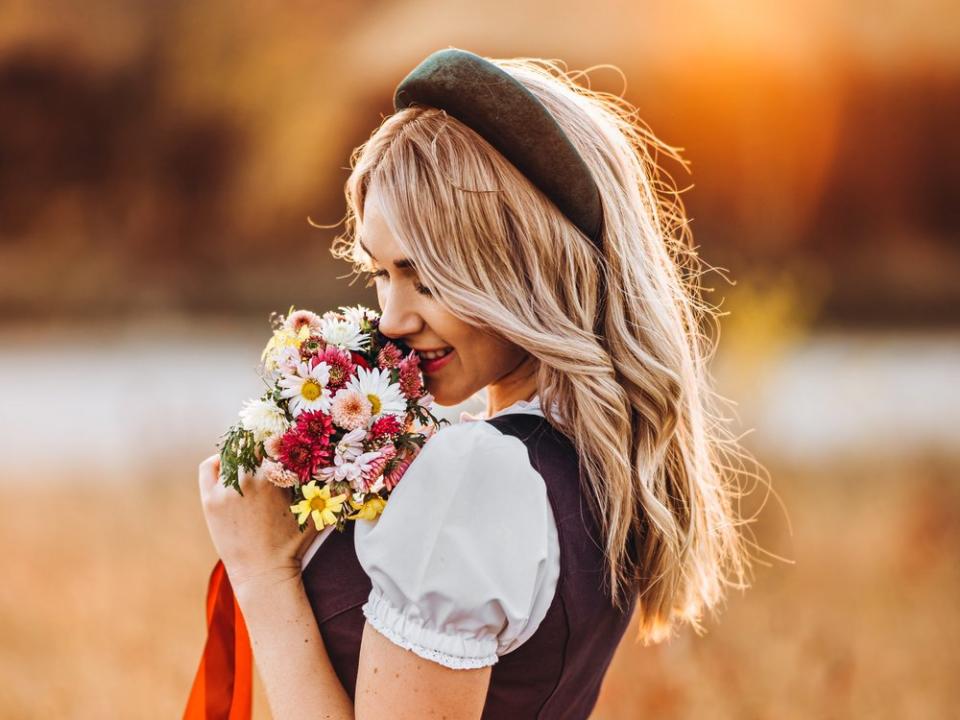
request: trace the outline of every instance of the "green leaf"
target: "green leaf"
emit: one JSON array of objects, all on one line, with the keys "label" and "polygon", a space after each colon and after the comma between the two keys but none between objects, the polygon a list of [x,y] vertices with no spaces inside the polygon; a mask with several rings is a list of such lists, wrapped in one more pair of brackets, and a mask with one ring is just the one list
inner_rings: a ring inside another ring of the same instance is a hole
[{"label": "green leaf", "polygon": [[221,436],[223,439],[219,446],[221,466],[220,478],[226,487],[232,487],[242,496],[242,492],[239,485],[239,474],[241,468],[254,472],[259,464],[254,453],[256,446],[252,432],[246,430],[238,423]]}]

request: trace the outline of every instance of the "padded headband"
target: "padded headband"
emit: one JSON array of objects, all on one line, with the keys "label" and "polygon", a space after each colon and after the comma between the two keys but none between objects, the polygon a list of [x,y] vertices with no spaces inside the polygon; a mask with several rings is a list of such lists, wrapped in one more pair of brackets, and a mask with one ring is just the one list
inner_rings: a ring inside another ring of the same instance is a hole
[{"label": "padded headband", "polygon": [[430,54],[401,81],[394,92],[394,109],[399,110],[416,103],[442,109],[481,135],[552,201],[564,215],[601,249],[602,208],[599,191],[588,166],[550,112],[531,92],[510,74],[495,64],[471,52],[449,47]]}]

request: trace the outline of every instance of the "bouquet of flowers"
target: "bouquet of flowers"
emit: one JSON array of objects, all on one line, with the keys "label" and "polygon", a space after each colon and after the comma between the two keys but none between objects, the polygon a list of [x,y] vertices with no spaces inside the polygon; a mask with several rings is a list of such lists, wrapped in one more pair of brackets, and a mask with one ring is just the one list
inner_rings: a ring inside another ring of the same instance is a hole
[{"label": "bouquet of flowers", "polygon": [[319,531],[329,524],[343,532],[347,520],[374,519],[383,511],[389,496],[427,440],[445,420],[438,420],[431,411],[434,398],[426,392],[416,352],[383,336],[378,329],[380,313],[359,305],[319,314],[292,306],[286,315],[270,314],[273,333],[262,354],[258,372],[267,389],[260,398],[247,400],[239,414],[240,421],[220,437],[221,481],[240,492],[240,474],[246,472],[290,491],[293,512],[302,531],[311,518]]}]

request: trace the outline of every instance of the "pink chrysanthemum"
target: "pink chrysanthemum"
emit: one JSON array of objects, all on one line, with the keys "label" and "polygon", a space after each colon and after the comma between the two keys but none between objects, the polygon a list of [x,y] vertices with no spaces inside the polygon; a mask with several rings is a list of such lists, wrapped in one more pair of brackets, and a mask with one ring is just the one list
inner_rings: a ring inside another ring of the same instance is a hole
[{"label": "pink chrysanthemum", "polygon": [[303,483],[308,482],[320,466],[328,465],[332,454],[329,448],[316,442],[309,436],[295,428],[286,432],[281,438],[279,452],[281,462],[288,469],[295,473]]},{"label": "pink chrysanthemum", "polygon": [[353,430],[365,427],[372,417],[372,405],[369,399],[363,397],[360,393],[348,388],[343,388],[334,396],[331,407],[331,413],[335,423],[346,430]]},{"label": "pink chrysanthemum", "polygon": [[399,383],[402,394],[409,400],[417,400],[424,392],[419,366],[420,359],[416,352],[411,350],[407,357],[400,361],[399,366]]},{"label": "pink chrysanthemum", "polygon": [[368,492],[376,481],[382,474],[387,463],[396,456],[396,448],[391,444],[387,444],[378,450],[379,456],[367,464],[361,474],[361,478],[357,485],[359,491]]},{"label": "pink chrysanthemum", "polygon": [[292,331],[297,332],[305,325],[310,327],[311,331],[315,331],[319,334],[322,327],[321,319],[317,314],[311,311],[302,309],[292,313],[285,319],[284,326]]},{"label": "pink chrysanthemum", "polygon": [[380,416],[371,426],[368,438],[371,443],[375,444],[387,438],[391,438],[403,431],[403,426],[398,417],[391,414]]},{"label": "pink chrysanthemum", "polygon": [[254,476],[255,480],[260,481],[266,481],[278,487],[285,488],[292,487],[297,484],[298,476],[294,473],[286,469],[280,464],[269,459],[265,459],[258,468]]},{"label": "pink chrysanthemum", "polygon": [[329,377],[327,386],[333,390],[342,387],[352,376],[355,372],[355,364],[349,351],[334,346],[327,346],[323,353],[317,355],[311,362],[315,365],[323,361],[329,366]]},{"label": "pink chrysanthemum", "polygon": [[387,342],[378,354],[377,361],[380,367],[384,369],[391,369],[398,366],[402,358],[402,353],[394,343]]},{"label": "pink chrysanthemum", "polygon": [[384,476],[384,486],[388,491],[392,491],[402,478],[407,471],[415,456],[407,456],[401,460],[388,472]]}]

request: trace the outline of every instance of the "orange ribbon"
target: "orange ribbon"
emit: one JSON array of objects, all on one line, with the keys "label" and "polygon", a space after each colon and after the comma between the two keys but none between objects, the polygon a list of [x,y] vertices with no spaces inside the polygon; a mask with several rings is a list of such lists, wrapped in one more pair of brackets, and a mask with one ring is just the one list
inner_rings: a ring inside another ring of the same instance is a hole
[{"label": "orange ribbon", "polygon": [[211,573],[207,596],[207,639],[186,707],[183,720],[251,720],[252,709],[253,659],[248,632],[222,561],[218,560]]}]

